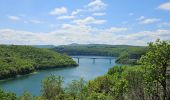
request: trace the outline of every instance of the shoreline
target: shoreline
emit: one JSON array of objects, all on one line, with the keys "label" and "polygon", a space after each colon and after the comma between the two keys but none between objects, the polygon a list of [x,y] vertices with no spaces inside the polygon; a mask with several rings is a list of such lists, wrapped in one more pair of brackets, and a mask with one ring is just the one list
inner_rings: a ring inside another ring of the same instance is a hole
[{"label": "shoreline", "polygon": [[35,69],[35,71],[25,74],[19,74],[13,77],[2,79],[0,79],[0,83],[6,81],[11,80],[22,77],[27,76],[38,73],[38,71],[51,69],[60,68],[67,68],[72,67],[70,68],[74,67],[78,67],[79,66],[77,63],[77,65],[63,66],[49,67],[39,68]]},{"label": "shoreline", "polygon": [[39,71],[35,71],[30,73],[22,75],[17,75],[14,77],[9,78],[5,79],[1,79],[3,80],[0,79],[0,83],[2,82],[11,80],[16,79],[22,77],[31,75],[39,73],[37,72]]}]

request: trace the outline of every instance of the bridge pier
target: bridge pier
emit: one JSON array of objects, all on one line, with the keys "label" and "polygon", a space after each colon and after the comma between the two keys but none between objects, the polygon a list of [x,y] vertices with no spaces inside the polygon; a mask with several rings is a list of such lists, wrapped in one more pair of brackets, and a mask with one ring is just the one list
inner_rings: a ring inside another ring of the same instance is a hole
[{"label": "bridge pier", "polygon": [[78,60],[78,65],[79,63],[79,59],[81,58],[77,58]]},{"label": "bridge pier", "polygon": [[95,59],[97,58],[92,58],[93,60],[93,64],[95,64]]},{"label": "bridge pier", "polygon": [[111,65],[111,59],[109,59],[110,63]]}]

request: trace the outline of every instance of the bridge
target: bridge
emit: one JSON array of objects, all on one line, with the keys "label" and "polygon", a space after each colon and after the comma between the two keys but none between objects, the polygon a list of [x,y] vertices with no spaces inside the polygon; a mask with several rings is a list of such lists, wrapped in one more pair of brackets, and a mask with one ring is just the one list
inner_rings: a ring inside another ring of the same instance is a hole
[{"label": "bridge", "polygon": [[83,56],[72,56],[72,58],[77,59],[77,63],[79,64],[80,59],[92,59],[93,60],[93,64],[95,64],[95,60],[98,59],[108,59],[110,64],[111,64],[113,59],[115,59],[115,57],[92,57],[88,56],[90,57],[86,56],[85,57]]}]

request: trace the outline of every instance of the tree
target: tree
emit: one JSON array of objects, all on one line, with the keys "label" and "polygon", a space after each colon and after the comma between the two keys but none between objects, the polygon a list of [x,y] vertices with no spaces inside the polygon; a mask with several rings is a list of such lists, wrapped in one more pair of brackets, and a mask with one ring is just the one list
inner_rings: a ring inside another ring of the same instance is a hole
[{"label": "tree", "polygon": [[[167,71],[167,67],[170,66],[170,41],[160,41],[158,38],[155,43],[151,42],[150,44],[149,42],[149,51],[145,54],[147,55],[142,56],[140,60],[140,62],[143,66],[144,64],[145,72],[145,79],[148,84],[153,83],[154,83],[158,86],[156,87],[159,88],[159,83],[163,90],[163,97],[162,95],[163,100],[168,100],[167,89],[167,73],[166,75]],[[158,92],[158,90],[153,90],[156,91]],[[159,93],[156,94],[159,95]]]},{"label": "tree", "polygon": [[87,100],[111,100],[113,99],[109,98],[109,96],[107,96],[103,93],[98,93],[94,92],[92,93],[88,96]]},{"label": "tree", "polygon": [[57,100],[55,99],[59,100],[62,98],[59,98],[63,95],[64,91],[62,88],[63,78],[60,76],[50,75],[52,76],[47,77],[44,81],[43,79],[42,86],[42,91],[41,89],[42,95],[43,97],[48,100]]},{"label": "tree", "polygon": [[14,93],[10,93],[4,92],[4,91],[0,89],[0,100],[17,100],[17,98],[15,94]]},{"label": "tree", "polygon": [[19,97],[19,100],[34,100],[34,98],[29,92],[25,91],[22,96]]},{"label": "tree", "polygon": [[85,94],[84,95],[83,91],[85,87],[85,82],[82,77],[80,80],[73,80],[72,83],[70,83],[66,89],[66,93],[67,93],[71,96],[72,96],[74,100],[77,98],[81,99],[82,100],[83,99]]}]

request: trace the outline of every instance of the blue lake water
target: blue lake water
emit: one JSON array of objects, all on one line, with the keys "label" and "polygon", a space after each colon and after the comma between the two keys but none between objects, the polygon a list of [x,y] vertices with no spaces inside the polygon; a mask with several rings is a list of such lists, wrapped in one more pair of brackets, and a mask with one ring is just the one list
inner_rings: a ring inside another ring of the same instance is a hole
[{"label": "blue lake water", "polygon": [[[39,71],[33,74],[29,75],[22,76],[17,78],[4,81],[0,82],[0,88],[4,89],[4,90],[16,93],[17,95],[21,95],[24,91],[28,91],[32,94],[34,95],[38,95],[42,93],[40,92],[41,88],[41,81],[46,77],[52,74],[53,75],[59,75],[63,77],[64,77],[64,85],[66,85],[73,80],[78,79],[79,79],[82,77],[87,81],[91,79],[93,79],[98,76],[101,76],[107,73],[108,69],[115,65],[117,65],[115,62],[115,58],[112,59],[110,64],[110,60],[108,59],[95,59],[95,64],[93,60],[93,59],[89,59],[89,57],[92,58],[91,57],[95,58],[93,57],[101,58],[101,56],[78,56],[78,57],[82,57],[84,58],[80,58],[79,62],[79,66],[78,67],[64,68],[59,68],[44,70]],[[77,59],[75,58],[74,59],[77,63]],[[106,58],[105,56],[104,58]]]}]

